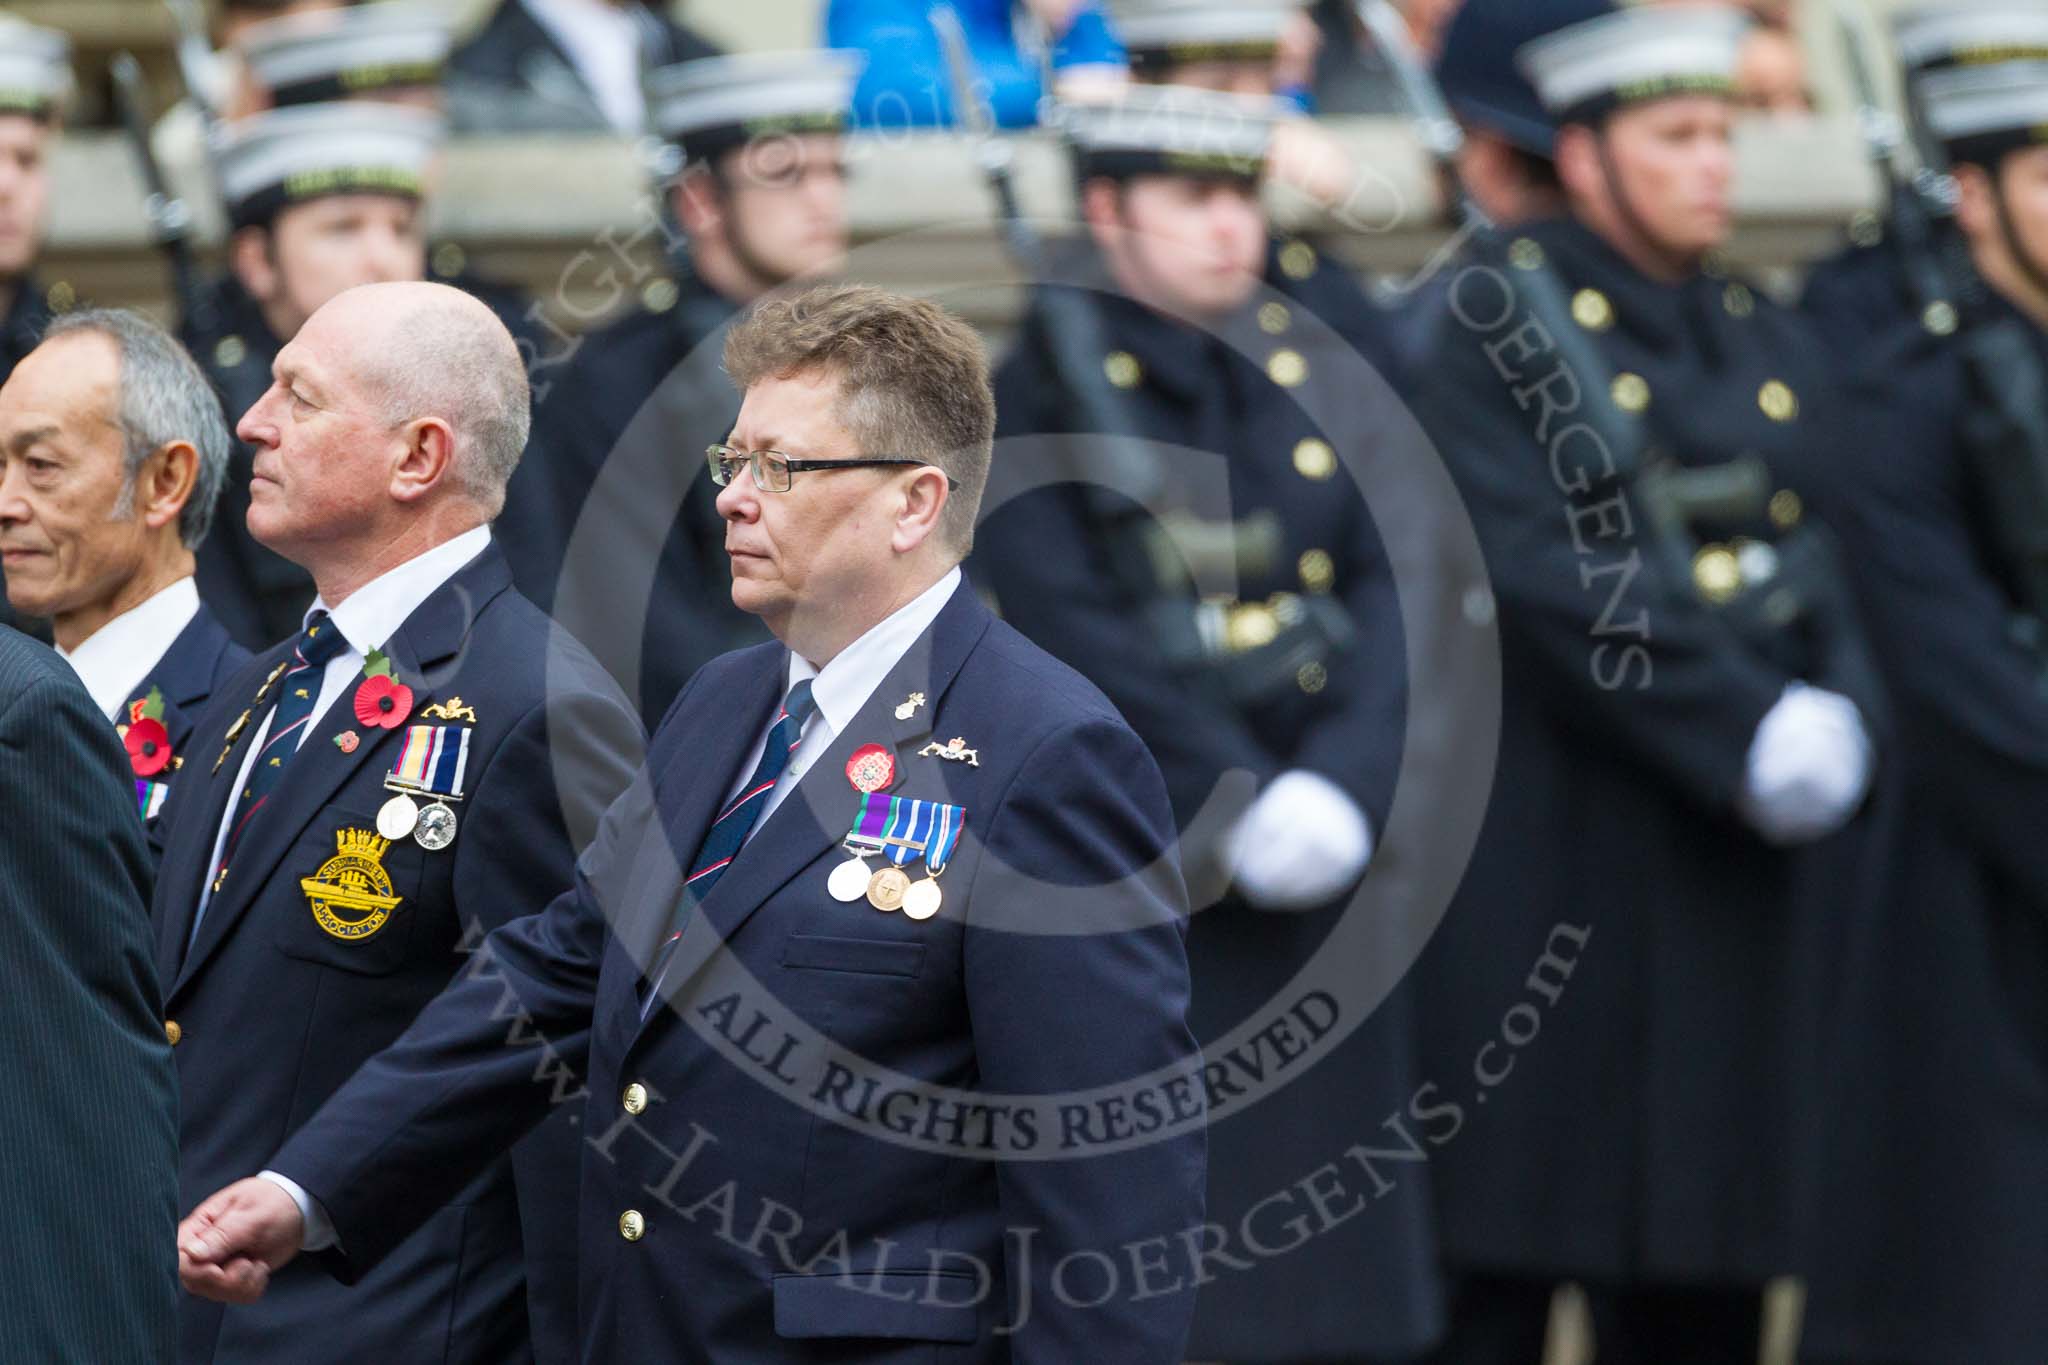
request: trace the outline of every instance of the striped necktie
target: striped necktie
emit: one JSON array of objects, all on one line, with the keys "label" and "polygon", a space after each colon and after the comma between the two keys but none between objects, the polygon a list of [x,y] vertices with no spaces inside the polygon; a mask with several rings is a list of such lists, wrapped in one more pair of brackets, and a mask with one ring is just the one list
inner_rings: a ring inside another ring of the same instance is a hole
[{"label": "striped necktie", "polygon": [[326,612],[314,613],[296,642],[292,665],[282,676],[263,748],[259,751],[236,802],[235,812],[213,880],[217,889],[242,835],[277,786],[303,738],[321,688],[325,665],[350,647],[341,632],[330,624]]},{"label": "striped necktie", "polygon": [[668,962],[688,922],[689,906],[706,898],[738,854],[801,739],[802,728],[817,708],[808,678],[792,687],[778,714],[765,743],[762,756],[753,774],[709,829],[685,883],[689,893],[679,900],[673,929],[661,945],[647,974],[650,985],[642,1016],[661,995],[660,986]]}]

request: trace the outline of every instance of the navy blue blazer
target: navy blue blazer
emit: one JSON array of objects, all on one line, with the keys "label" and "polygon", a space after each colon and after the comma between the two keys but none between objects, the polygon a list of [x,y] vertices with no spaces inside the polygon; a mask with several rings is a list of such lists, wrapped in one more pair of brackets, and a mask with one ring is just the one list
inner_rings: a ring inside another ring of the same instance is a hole
[{"label": "navy blue blazer", "polygon": [[[1178,1365],[1191,1315],[1195,1272],[1171,1266],[1201,1231],[1205,1148],[1195,1046],[1186,1024],[1185,901],[1164,785],[1150,754],[1096,689],[1000,622],[964,586],[764,824],[701,905],[683,901],[678,866],[692,858],[785,687],[786,650],[772,643],[720,657],[693,678],[654,738],[648,774],[607,816],[569,895],[491,935],[492,978],[459,982],[269,1162],[323,1200],[340,1236],[328,1263],[343,1277],[369,1275],[418,1218],[547,1108],[532,1046],[510,1046],[498,1003],[509,991],[522,1007],[521,1028],[588,1070],[581,1208],[583,1359],[739,1364],[800,1362]],[[844,766],[867,743],[894,753],[894,793],[964,807],[966,836],[943,876],[944,907],[922,923],[826,893],[858,801]],[[1177,1076],[1178,1127],[1156,1091],[1140,1102],[1080,1098],[1059,1125],[1012,1120],[1005,1098],[1061,1096],[1164,1072]],[[642,1022],[642,967],[683,903],[687,920],[658,1005]],[[916,1085],[958,1086],[987,1100],[984,1113],[914,1094]],[[935,736],[963,738],[976,763],[925,753]],[[1097,1153],[1095,1143],[1138,1135],[1127,1151]]]},{"label": "navy blue blazer", "polygon": [[[251,655],[236,643],[204,604],[136,687],[117,719],[117,729],[125,737],[129,707],[146,700],[152,690],[160,690],[163,703],[162,720],[172,752],[170,764],[153,776],[152,781],[170,786],[191,760],[189,741],[214,692],[250,661]],[[153,829],[160,823],[162,804],[153,816],[145,804],[138,804],[147,826]],[[152,839],[152,850],[160,859],[161,847]]]},{"label": "navy blue blazer", "polygon": [[[414,695],[410,720],[467,726],[472,737],[455,841],[432,853],[410,838],[368,849],[399,902],[381,928],[359,937],[335,937],[316,920],[306,882],[333,879],[344,835],[374,831],[388,775],[407,731],[362,726],[346,693],[314,724],[268,805],[252,822],[194,937],[192,922],[218,830],[244,755],[269,703],[255,696],[288,656],[289,642],[266,653],[227,683],[187,744],[187,760],[163,818],[165,847],[154,905],[157,960],[182,1091],[181,1209],[257,1168],[364,1060],[391,1041],[459,970],[487,931],[539,906],[569,882],[576,849],[629,778],[643,746],[638,722],[591,659],[510,587],[510,571],[494,546],[472,560],[413,612],[384,648]],[[181,1314],[181,1361],[552,1360],[573,1346],[573,1186],[559,1174],[575,1156],[567,1122],[541,1130],[535,1144],[417,1212],[423,1228],[374,1275],[348,1290],[309,1267],[287,1269],[261,1305],[230,1309],[189,1297]],[[226,734],[245,711],[250,719],[232,743]],[[528,1279],[536,1350],[528,1346]],[[421,717],[436,704],[455,717]]]}]

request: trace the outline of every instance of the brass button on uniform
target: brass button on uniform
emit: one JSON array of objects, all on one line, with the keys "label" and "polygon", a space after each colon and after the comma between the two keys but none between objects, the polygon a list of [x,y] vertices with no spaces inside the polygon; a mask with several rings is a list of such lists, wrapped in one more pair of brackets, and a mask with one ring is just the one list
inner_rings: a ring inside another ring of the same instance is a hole
[{"label": "brass button on uniform", "polygon": [[238,335],[230,334],[218,340],[213,350],[213,359],[216,366],[222,369],[231,369],[241,364],[247,355],[246,343]]},{"label": "brass button on uniform", "polygon": [[625,1087],[622,1098],[622,1106],[628,1114],[639,1115],[645,1111],[648,1101],[648,1091],[642,1083],[634,1082]]},{"label": "brass button on uniform", "polygon": [[1310,549],[1302,554],[1296,562],[1301,582],[1308,591],[1315,593],[1327,593],[1334,584],[1334,565],[1331,555],[1323,549]]},{"label": "brass button on uniform", "polygon": [[636,1242],[644,1236],[646,1225],[644,1217],[638,1210],[628,1209],[621,1214],[618,1221],[620,1233],[624,1239],[630,1242]]},{"label": "brass button on uniform", "polygon": [[76,290],[70,282],[59,280],[48,288],[46,295],[46,302],[53,311],[60,313],[70,310],[77,302]]},{"label": "brass button on uniform", "polygon": [[1511,244],[1508,254],[1511,264],[1524,271],[1534,271],[1543,268],[1547,260],[1546,254],[1540,245],[1527,237],[1517,239]]},{"label": "brass button on uniform", "polygon": [[1884,232],[1882,221],[1876,213],[1866,210],[1856,213],[1850,223],[1848,231],[1849,238],[1854,245],[1867,248],[1876,246],[1883,240]]},{"label": "brass button on uniform", "polygon": [[1930,334],[1940,337],[1952,336],[1958,329],[1960,318],[1954,305],[1945,300],[1939,300],[1927,306],[1922,318],[1923,325]]},{"label": "brass button on uniform", "polygon": [[1290,348],[1281,348],[1273,353],[1269,359],[1266,368],[1270,379],[1281,386],[1290,388],[1300,385],[1307,377],[1308,365],[1304,357],[1297,351]]},{"label": "brass button on uniform", "polygon": [[453,242],[444,242],[436,247],[432,253],[431,266],[434,274],[441,278],[450,278],[461,274],[467,265],[466,251],[458,244]]},{"label": "brass button on uniform", "polygon": [[168,1044],[174,1047],[181,1042],[183,1035],[182,1026],[175,1020],[166,1020],[164,1026],[165,1034]]},{"label": "brass button on uniform", "polygon": [[1294,449],[1292,458],[1294,467],[1302,477],[1318,481],[1329,479],[1336,472],[1337,458],[1333,449],[1328,443],[1317,438],[1306,438],[1299,442]]},{"label": "brass button on uniform", "polygon": [[1258,324],[1262,331],[1270,335],[1277,335],[1286,331],[1291,324],[1291,314],[1285,305],[1277,302],[1267,302],[1258,309],[1257,318]]},{"label": "brass button on uniform", "polygon": [[1104,359],[1104,374],[1114,386],[1121,389],[1135,388],[1142,378],[1142,368],[1134,355],[1124,351],[1113,351]]},{"label": "brass button on uniform", "polygon": [[1798,525],[1803,516],[1803,504],[1799,494],[1791,489],[1780,489],[1772,496],[1767,506],[1768,515],[1774,526],[1781,530],[1789,530]]},{"label": "brass button on uniform", "polygon": [[1641,376],[1628,371],[1615,376],[1612,384],[1611,395],[1615,404],[1625,412],[1631,414],[1641,414],[1649,408],[1651,400],[1650,384]]},{"label": "brass button on uniform", "polygon": [[1263,604],[1242,604],[1228,612],[1225,623],[1225,646],[1232,652],[1244,652],[1260,648],[1271,643],[1279,634],[1279,620],[1271,608]]},{"label": "brass button on uniform", "polygon": [[1781,381],[1773,379],[1765,383],[1758,392],[1758,403],[1764,414],[1774,422],[1789,423],[1799,415],[1799,405],[1796,395],[1790,387]]},{"label": "brass button on uniform", "polygon": [[1575,321],[1584,329],[1593,332],[1603,332],[1612,327],[1615,317],[1611,302],[1606,295],[1597,289],[1587,288],[1578,292],[1572,302],[1572,314]]},{"label": "brass button on uniform", "polygon": [[1755,299],[1753,293],[1746,285],[1739,283],[1731,283],[1723,290],[1723,302],[1725,310],[1730,316],[1743,319],[1751,317],[1755,310]]},{"label": "brass button on uniform", "polygon": [[1727,546],[1715,544],[1704,547],[1694,556],[1693,571],[1695,586],[1700,595],[1709,602],[1720,603],[1730,600],[1740,592],[1743,581],[1740,563],[1735,552]]},{"label": "brass button on uniform", "polygon": [[1327,669],[1319,662],[1312,661],[1301,666],[1297,671],[1297,685],[1303,693],[1310,695],[1319,694],[1326,687],[1328,679]]},{"label": "brass button on uniform", "polygon": [[1278,259],[1282,272],[1292,279],[1305,280],[1314,274],[1317,264],[1316,253],[1308,244],[1299,240],[1291,240],[1281,248]]},{"label": "brass button on uniform", "polygon": [[674,307],[679,297],[678,287],[673,280],[663,277],[649,282],[641,291],[641,302],[644,309],[651,313],[663,313]]}]

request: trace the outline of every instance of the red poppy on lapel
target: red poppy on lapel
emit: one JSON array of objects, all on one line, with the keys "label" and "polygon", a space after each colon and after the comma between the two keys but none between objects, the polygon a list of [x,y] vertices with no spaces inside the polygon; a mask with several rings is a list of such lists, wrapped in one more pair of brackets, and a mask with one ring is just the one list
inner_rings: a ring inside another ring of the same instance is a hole
[{"label": "red poppy on lapel", "polygon": [[357,721],[366,726],[389,729],[395,728],[404,721],[412,709],[413,695],[410,688],[385,673],[363,678],[354,695],[353,708]]},{"label": "red poppy on lapel", "polygon": [[161,721],[153,717],[145,716],[130,722],[123,740],[136,777],[151,777],[164,770],[171,760],[172,750],[167,731]]}]

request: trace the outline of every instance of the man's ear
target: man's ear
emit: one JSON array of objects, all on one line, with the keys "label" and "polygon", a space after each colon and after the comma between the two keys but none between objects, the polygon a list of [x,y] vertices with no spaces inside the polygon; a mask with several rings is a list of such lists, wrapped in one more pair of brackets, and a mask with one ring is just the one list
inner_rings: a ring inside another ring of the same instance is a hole
[{"label": "man's ear", "polygon": [[672,207],[677,221],[693,238],[718,232],[722,227],[725,211],[725,194],[711,170],[701,165],[693,165],[686,168],[677,178],[670,191]]},{"label": "man's ear", "polygon": [[1995,185],[1990,172],[1982,166],[1972,163],[1959,163],[1953,167],[1953,177],[1957,192],[1956,214],[1957,224],[1969,240],[1978,241],[1998,231]]},{"label": "man's ear", "polygon": [[1106,177],[1095,177],[1084,182],[1081,188],[1079,203],[1082,218],[1099,246],[1108,245],[1108,239],[1121,232],[1123,225],[1121,190],[1117,182]]},{"label": "man's ear", "polygon": [[943,471],[934,466],[926,466],[914,472],[902,485],[902,500],[893,527],[891,546],[898,553],[909,553],[936,534],[945,505],[950,495],[949,480]]},{"label": "man's ear", "polygon": [[1585,124],[1569,124],[1559,130],[1555,142],[1555,162],[1560,182],[1571,200],[1580,202],[1597,199],[1604,177],[1600,164],[1598,141],[1599,134]]},{"label": "man's ear", "polygon": [[267,228],[258,225],[236,229],[229,243],[228,260],[230,268],[243,288],[259,302],[267,302],[276,295],[279,285],[279,272],[271,252],[271,235]]},{"label": "man's ear", "polygon": [[453,430],[445,420],[437,417],[425,417],[412,420],[400,428],[396,438],[403,442],[403,449],[392,471],[389,492],[399,502],[413,502],[453,479]]},{"label": "man's ear", "polygon": [[135,477],[135,504],[145,526],[154,531],[175,523],[195,490],[199,464],[199,453],[189,441],[178,440],[160,447],[145,460]]}]

